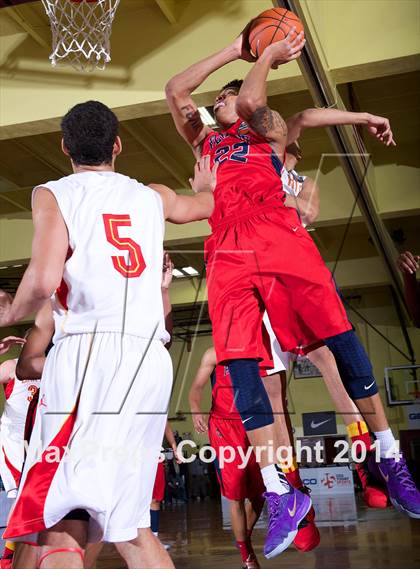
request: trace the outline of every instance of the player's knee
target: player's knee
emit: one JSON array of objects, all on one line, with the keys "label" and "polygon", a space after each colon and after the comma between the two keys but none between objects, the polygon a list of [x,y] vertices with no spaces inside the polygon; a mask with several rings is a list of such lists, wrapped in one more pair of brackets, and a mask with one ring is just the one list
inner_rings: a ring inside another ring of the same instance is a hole
[{"label": "player's knee", "polygon": [[372,396],[378,393],[378,390],[371,363],[359,339],[353,330],[346,332],[330,338],[325,339],[325,343],[334,355],[341,378],[346,389],[349,395],[352,399],[361,399]]},{"label": "player's knee", "polygon": [[256,360],[245,359],[229,361],[229,370],[235,395],[235,404],[241,417],[244,426],[247,431],[254,430],[272,424],[274,421],[273,411],[265,388],[260,376],[258,364]]}]

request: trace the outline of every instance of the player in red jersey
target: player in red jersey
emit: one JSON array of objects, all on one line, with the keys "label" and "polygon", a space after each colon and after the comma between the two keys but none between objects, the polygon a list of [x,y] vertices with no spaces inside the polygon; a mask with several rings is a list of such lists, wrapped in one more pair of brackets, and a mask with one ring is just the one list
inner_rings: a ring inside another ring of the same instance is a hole
[{"label": "player in red jersey", "polygon": [[[263,493],[265,489],[260,470],[239,413],[236,408],[228,366],[217,365],[216,350],[212,347],[205,352],[189,393],[189,399],[195,429],[199,433],[208,433],[210,443],[216,452],[216,466],[221,492],[229,501],[232,528],[241,557],[243,569],[258,569],[259,565],[252,547],[251,538],[253,528],[259,517],[264,503]],[[296,548],[302,551],[309,551],[319,544],[320,536],[314,522],[315,515],[312,508],[301,525],[294,541]],[[203,390],[210,377],[212,385],[212,404],[208,424],[201,407]],[[281,375],[285,377],[284,366],[281,361],[275,361],[274,368],[269,372],[275,374],[268,377],[265,371],[260,370],[264,381],[280,380]],[[303,483],[299,476],[297,467],[288,464],[286,476],[292,486],[303,489]],[[291,449],[291,437],[287,441]],[[232,449],[225,455],[227,448]],[[288,413],[286,409],[280,413]]]},{"label": "player in red jersey", "polygon": [[[214,342],[219,362],[228,362],[238,408],[253,446],[266,446],[274,437],[272,409],[259,376],[258,362],[262,357],[261,324],[262,312],[266,308],[275,332],[284,350],[295,351],[324,340],[336,358],[345,387],[362,412],[370,417],[370,426],[392,456],[388,461],[381,455],[381,469],[393,480],[394,498],[408,514],[417,517],[418,494],[405,467],[399,468],[394,438],[389,428],[368,358],[352,330],[329,273],[309,235],[302,227],[296,210],[285,206],[280,177],[285,147],[299,138],[302,128],[348,124],[366,125],[369,133],[388,146],[395,144],[388,119],[365,113],[353,113],[331,109],[309,109],[284,121],[279,113],[268,107],[265,82],[270,69],[299,57],[304,44],[303,35],[289,35],[285,40],[269,46],[255,63],[239,89],[232,83],[225,86],[217,97],[214,105],[215,117],[222,131],[216,132],[203,125],[191,94],[209,75],[229,62],[241,59],[251,60],[245,34],[241,34],[231,45],[173,77],[166,86],[167,100],[178,131],[191,146],[196,156],[209,153],[213,161],[219,163],[218,180],[215,190],[215,207],[210,219],[213,233],[206,243],[209,310],[213,325]],[[293,539],[300,519],[311,505],[275,475],[275,468],[267,455],[262,455],[260,465],[268,494],[270,518],[264,555],[272,557],[282,552]]]}]

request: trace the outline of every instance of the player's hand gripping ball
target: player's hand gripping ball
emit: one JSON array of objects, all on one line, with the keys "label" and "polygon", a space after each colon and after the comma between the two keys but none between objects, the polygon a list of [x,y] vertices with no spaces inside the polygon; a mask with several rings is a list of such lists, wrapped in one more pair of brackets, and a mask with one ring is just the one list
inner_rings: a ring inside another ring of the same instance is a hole
[{"label": "player's hand gripping ball", "polygon": [[304,31],[302,23],[296,14],[285,9],[279,8],[274,8],[265,11],[258,15],[250,24],[248,31],[248,40],[251,54],[256,57],[260,57],[266,48],[273,43],[279,42],[285,39],[293,28],[296,30],[290,39],[294,39],[299,34]]}]

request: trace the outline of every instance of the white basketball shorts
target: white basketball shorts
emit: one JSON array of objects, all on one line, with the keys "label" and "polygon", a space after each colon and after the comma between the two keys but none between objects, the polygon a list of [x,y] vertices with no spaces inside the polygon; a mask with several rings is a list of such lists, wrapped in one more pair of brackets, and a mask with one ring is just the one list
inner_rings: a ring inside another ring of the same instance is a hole
[{"label": "white basketball shorts", "polygon": [[85,509],[90,515],[89,540],[117,542],[135,539],[138,528],[150,527],[150,505],[159,455],[163,438],[172,383],[172,364],[169,354],[160,341],[150,341],[134,336],[116,333],[71,334],[58,342],[48,355],[41,383],[39,406],[17,497],[4,537],[10,539],[39,532],[56,524],[73,509]]}]

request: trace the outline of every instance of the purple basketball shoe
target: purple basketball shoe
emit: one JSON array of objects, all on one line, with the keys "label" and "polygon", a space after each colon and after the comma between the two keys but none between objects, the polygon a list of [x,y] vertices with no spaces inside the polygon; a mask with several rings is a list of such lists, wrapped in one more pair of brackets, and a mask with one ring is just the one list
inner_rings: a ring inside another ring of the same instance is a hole
[{"label": "purple basketball shoe", "polygon": [[281,495],[272,492],[268,492],[264,494],[267,501],[269,513],[269,523],[264,548],[264,554],[266,558],[272,558],[283,552],[293,541],[297,533],[299,523],[303,520],[310,509],[312,504],[311,500],[309,496],[291,487],[289,492]]}]

